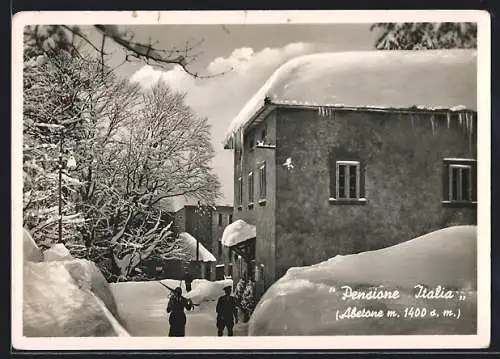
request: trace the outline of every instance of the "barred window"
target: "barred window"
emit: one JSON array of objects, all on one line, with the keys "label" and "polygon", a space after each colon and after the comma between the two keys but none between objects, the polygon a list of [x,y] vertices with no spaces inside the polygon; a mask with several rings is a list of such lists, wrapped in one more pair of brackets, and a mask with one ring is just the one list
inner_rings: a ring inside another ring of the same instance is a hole
[{"label": "barred window", "polygon": [[248,200],[249,204],[253,204],[254,202],[254,173],[255,172],[251,171],[248,176]]},{"label": "barred window", "polygon": [[238,206],[242,206],[243,198],[243,184],[242,177],[239,177],[237,181],[237,191],[236,195],[237,203]]},{"label": "barred window", "polygon": [[466,204],[475,203],[477,196],[476,192],[477,182],[477,165],[476,160],[472,159],[449,158],[444,159],[443,178],[443,202],[453,204]]},{"label": "barred window", "polygon": [[336,199],[360,199],[360,166],[359,162],[355,161],[337,161],[336,164]]},{"label": "barred window", "polygon": [[266,166],[265,162],[260,165],[259,170],[259,190],[260,188],[259,194],[259,198],[261,199],[265,199],[266,197],[267,178],[266,177]]}]

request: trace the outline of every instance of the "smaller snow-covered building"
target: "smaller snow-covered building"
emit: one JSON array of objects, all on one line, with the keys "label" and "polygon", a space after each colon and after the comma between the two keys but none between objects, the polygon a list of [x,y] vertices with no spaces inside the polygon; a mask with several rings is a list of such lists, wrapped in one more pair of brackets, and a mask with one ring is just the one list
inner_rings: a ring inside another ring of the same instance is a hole
[{"label": "smaller snow-covered building", "polygon": [[218,205],[213,207],[209,206],[201,206],[187,204],[173,213],[174,223],[174,230],[178,233],[185,232],[189,233],[195,238],[216,257],[217,263],[223,263],[222,258],[221,238],[225,227],[233,221],[233,210],[232,206]]},{"label": "smaller snow-covered building", "polygon": [[[279,68],[242,109],[231,124],[224,142],[224,148],[234,150],[234,219],[255,227],[255,237],[228,243],[228,260],[233,263],[234,281],[244,272],[257,278],[267,287],[291,267],[311,265],[335,256],[387,247],[448,226],[476,223],[477,64],[475,50],[430,50],[426,51],[379,51],[313,54],[293,59]],[[248,260],[240,254],[249,251]],[[234,265],[243,258],[245,265]]]},{"label": "smaller snow-covered building", "polygon": [[185,232],[179,234],[179,242],[182,247],[186,250],[187,260],[191,261],[212,262],[216,262],[216,258],[206,247],[190,234]]}]

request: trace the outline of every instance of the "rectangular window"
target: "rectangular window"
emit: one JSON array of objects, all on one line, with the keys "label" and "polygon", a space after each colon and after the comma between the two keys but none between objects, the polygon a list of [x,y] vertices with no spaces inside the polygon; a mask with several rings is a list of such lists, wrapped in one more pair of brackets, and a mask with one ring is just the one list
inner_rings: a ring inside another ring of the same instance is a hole
[{"label": "rectangular window", "polygon": [[359,162],[355,161],[336,161],[336,199],[360,199],[360,166]]},{"label": "rectangular window", "polygon": [[220,213],[218,215],[218,225],[221,226],[222,226],[223,220],[223,215],[224,214]]},{"label": "rectangular window", "polygon": [[445,203],[449,203],[464,204],[476,202],[476,195],[477,169],[476,160],[470,159],[445,159],[443,190],[443,199]]},{"label": "rectangular window", "polygon": [[236,195],[237,203],[238,206],[242,206],[243,198],[243,184],[242,177],[239,177],[237,181],[237,191]]},{"label": "rectangular window", "polygon": [[254,175],[253,171],[251,171],[248,176],[248,198],[249,204],[253,204],[254,202]]},{"label": "rectangular window", "polygon": [[471,166],[467,165],[450,165],[449,168],[450,191],[449,196],[451,201],[471,201],[471,177],[472,171]]},{"label": "rectangular window", "polygon": [[231,224],[233,221],[233,216],[234,215],[230,214],[228,216],[228,224]]},{"label": "rectangular window", "polygon": [[266,172],[266,165],[264,162],[259,168],[259,190],[260,188],[259,194],[259,198],[261,199],[265,199],[266,197],[266,189],[267,185]]}]

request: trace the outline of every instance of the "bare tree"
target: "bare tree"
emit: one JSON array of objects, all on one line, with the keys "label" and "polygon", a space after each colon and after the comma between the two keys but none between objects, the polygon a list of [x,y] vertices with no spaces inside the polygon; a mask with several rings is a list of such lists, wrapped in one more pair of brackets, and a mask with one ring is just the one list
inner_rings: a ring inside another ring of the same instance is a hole
[{"label": "bare tree", "polygon": [[44,52],[63,49],[79,57],[81,48],[87,48],[92,50],[96,53],[100,60],[102,71],[106,66],[106,60],[111,54],[106,51],[106,43],[111,42],[116,44],[124,51],[122,64],[126,62],[139,61],[165,68],[173,65],[177,65],[183,68],[185,72],[197,78],[209,78],[221,75],[228,71],[216,74],[201,74],[192,70],[191,65],[199,55],[199,48],[203,40],[192,43],[186,42],[183,47],[173,46],[167,49],[159,48],[158,41],[149,40],[148,42],[136,41],[134,33],[123,29],[117,25],[93,25],[92,27],[100,36],[100,41],[93,40],[79,26],[57,25],[35,25],[25,27],[25,37],[37,52]]}]

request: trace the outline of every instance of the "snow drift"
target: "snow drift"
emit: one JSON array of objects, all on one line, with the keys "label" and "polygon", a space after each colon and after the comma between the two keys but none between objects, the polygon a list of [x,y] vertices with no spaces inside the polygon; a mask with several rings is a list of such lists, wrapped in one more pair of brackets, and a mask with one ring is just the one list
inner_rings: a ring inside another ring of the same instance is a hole
[{"label": "snow drift", "polygon": [[[258,304],[249,324],[249,335],[351,335],[404,334],[474,334],[476,330],[476,273],[476,247],[477,243],[476,226],[457,226],[439,230],[400,244],[379,250],[344,256],[337,256],[327,261],[307,267],[292,268],[265,293]],[[400,294],[398,299],[382,299],[378,300],[342,298],[346,291],[341,286],[348,286],[354,290],[367,292],[371,289],[398,290]],[[400,318],[365,318],[339,319],[338,315],[345,313],[350,306],[357,310],[378,311],[396,310]],[[454,299],[425,299],[415,297],[417,283],[430,290],[440,286],[452,291]],[[405,308],[426,308],[426,316],[422,318],[404,318]],[[443,317],[443,310],[452,310],[456,317]],[[440,317],[430,317],[430,310],[436,310]],[[464,294],[464,301],[458,298]]]},{"label": "snow drift", "polygon": [[24,262],[28,261],[33,262],[41,262],[43,259],[42,253],[28,230],[24,228],[23,231],[23,260]]},{"label": "snow drift", "polygon": [[[196,254],[197,240],[190,233],[184,232],[179,234],[179,238],[183,247],[188,251],[189,260],[196,260]],[[199,259],[204,262],[214,262],[217,260],[214,256],[207,248],[203,246],[201,242],[199,244]]]},{"label": "snow drift", "polygon": [[115,300],[103,275],[94,263],[86,260],[75,259],[66,261],[61,260],[36,263],[32,262],[25,262],[24,266],[23,289],[23,332],[26,337],[76,337],[99,336],[128,336],[128,332],[123,328],[117,319],[118,315]]},{"label": "snow drift", "polygon": [[222,244],[229,247],[245,241],[246,240],[256,237],[256,227],[247,223],[240,218],[227,226],[224,230],[221,241]]},{"label": "snow drift", "polygon": [[250,121],[263,106],[266,98],[270,103],[282,104],[350,108],[378,108],[407,109],[413,107],[432,109],[468,109],[473,110],[477,109],[476,90],[476,51],[458,49],[453,50],[401,51],[375,51],[324,53],[301,56],[290,60],[280,67],[246,104],[230,125],[224,141],[225,146],[230,146],[230,139]]}]

